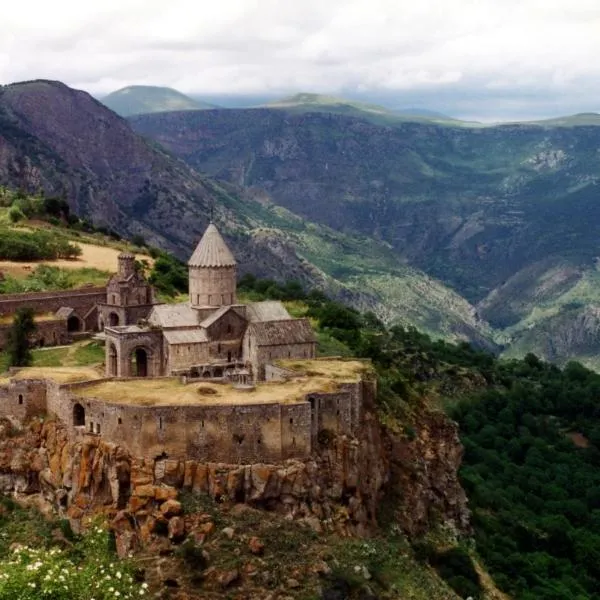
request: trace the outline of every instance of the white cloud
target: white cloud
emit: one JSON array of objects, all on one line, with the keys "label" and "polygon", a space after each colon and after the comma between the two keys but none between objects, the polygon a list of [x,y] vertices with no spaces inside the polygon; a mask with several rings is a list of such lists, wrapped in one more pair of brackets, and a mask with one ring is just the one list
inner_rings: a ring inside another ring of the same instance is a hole
[{"label": "white cloud", "polygon": [[600,91],[600,4],[595,0],[343,0],[220,0],[216,2],[185,0],[104,0],[97,2],[32,0],[4,5],[0,29],[0,83],[36,78],[58,79],[100,95],[129,84],[169,85],[189,93],[209,94],[238,93],[272,94],[304,90],[333,93],[345,90],[371,90],[375,93],[422,94],[426,96],[451,90],[469,95],[473,90],[509,92],[518,98],[528,90],[549,98],[554,109],[559,98],[561,106],[592,106]]}]

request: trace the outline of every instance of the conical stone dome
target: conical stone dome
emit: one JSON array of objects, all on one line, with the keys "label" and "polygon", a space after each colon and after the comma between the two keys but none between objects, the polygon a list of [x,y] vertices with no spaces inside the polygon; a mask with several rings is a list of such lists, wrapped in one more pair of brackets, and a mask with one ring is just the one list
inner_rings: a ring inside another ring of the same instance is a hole
[{"label": "conical stone dome", "polygon": [[215,225],[210,223],[188,262],[188,266],[193,267],[231,267],[236,266],[236,260]]},{"label": "conical stone dome", "polygon": [[190,305],[195,308],[217,307],[234,304],[236,300],[236,260],[214,224],[210,223],[188,262]]}]

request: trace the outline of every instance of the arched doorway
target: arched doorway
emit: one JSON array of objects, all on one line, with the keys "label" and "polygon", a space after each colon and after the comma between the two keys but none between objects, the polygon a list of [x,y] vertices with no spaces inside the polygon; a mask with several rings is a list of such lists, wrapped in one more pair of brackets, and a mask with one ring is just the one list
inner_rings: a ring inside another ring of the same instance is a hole
[{"label": "arched doorway", "polygon": [[68,318],[67,323],[67,328],[68,332],[76,332],[81,330],[81,323],[80,318],[75,315],[73,315]]},{"label": "arched doorway", "polygon": [[148,355],[147,351],[143,348],[136,348],[131,355],[131,372],[133,376],[138,377],[148,377]]},{"label": "arched doorway", "polygon": [[115,347],[113,344],[109,344],[108,349],[108,376],[117,376],[117,352]]},{"label": "arched doorway", "polygon": [[73,425],[77,427],[85,425],[85,409],[81,404],[77,403],[73,407]]},{"label": "arched doorway", "polygon": [[113,312],[109,314],[109,326],[113,327],[119,325],[119,316],[115,313]]}]

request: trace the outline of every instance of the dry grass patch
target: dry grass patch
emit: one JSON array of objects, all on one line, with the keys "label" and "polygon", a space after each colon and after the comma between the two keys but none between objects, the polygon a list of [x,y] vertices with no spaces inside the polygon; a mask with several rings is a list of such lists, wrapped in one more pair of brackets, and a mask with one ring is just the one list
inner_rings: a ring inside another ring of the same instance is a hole
[{"label": "dry grass patch", "polygon": [[[66,269],[77,269],[88,267],[112,273],[116,272],[118,263],[117,258],[121,250],[111,247],[97,245],[69,240],[73,244],[82,249],[82,254],[76,259],[72,260],[60,259],[48,261],[43,260],[41,261],[21,262],[13,261],[0,261],[0,271],[4,272],[16,278],[23,278],[30,274],[35,267],[41,264],[60,267]],[[147,255],[140,254],[136,254],[137,260],[146,260],[151,266],[154,260]]]},{"label": "dry grass patch", "polygon": [[306,395],[317,392],[332,392],[336,390],[335,383],[327,378],[300,378],[285,382],[261,383],[252,391],[239,390],[229,384],[204,382],[201,386],[182,384],[178,378],[162,378],[158,379],[138,379],[106,381],[91,385],[77,392],[82,396],[98,398],[110,402],[125,404],[136,404],[142,406],[179,405],[241,405],[271,403],[295,403],[303,401]]},{"label": "dry grass patch", "polygon": [[371,369],[370,362],[357,359],[324,358],[308,360],[281,359],[275,362],[281,367],[312,378],[317,377],[326,377],[336,381],[355,382],[359,380],[363,374],[368,373]]},{"label": "dry grass patch", "polygon": [[12,379],[18,380],[33,379],[47,379],[55,381],[59,383],[74,383],[92,380],[96,380],[104,376],[97,369],[90,367],[27,367],[19,370],[16,374],[5,377],[5,381]]}]

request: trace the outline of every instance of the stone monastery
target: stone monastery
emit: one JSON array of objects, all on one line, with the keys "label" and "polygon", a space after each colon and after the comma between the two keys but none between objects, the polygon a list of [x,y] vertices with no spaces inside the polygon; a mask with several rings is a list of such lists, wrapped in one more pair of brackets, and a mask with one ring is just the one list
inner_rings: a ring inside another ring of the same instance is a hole
[{"label": "stone monastery", "polygon": [[[101,314],[105,319],[107,377],[157,376],[183,374],[203,378],[230,376],[245,380],[265,379],[265,365],[276,358],[315,358],[316,340],[308,319],[292,319],[281,302],[261,302],[244,305],[236,302],[236,260],[215,226],[211,222],[189,261],[189,303],[151,305],[152,293],[136,278],[133,255],[121,255],[119,275],[108,284],[107,295],[111,303],[102,306]],[[116,304],[121,308],[119,314],[112,309]]]},{"label": "stone monastery", "polygon": [[53,345],[95,332],[106,341],[105,373],[89,368],[27,368],[14,370],[0,381],[0,415],[18,424],[29,418],[52,414],[65,425],[71,437],[95,436],[123,447],[135,456],[150,458],[167,457],[218,462],[247,463],[308,457],[328,433],[354,434],[361,420],[364,407],[374,402],[375,382],[369,364],[360,360],[316,359],[316,337],[308,320],[292,318],[281,302],[238,303],[236,296],[236,260],[214,224],[210,224],[189,261],[189,302],[177,304],[157,304],[153,288],[134,268],[134,255],[119,254],[118,272],[104,288],[91,288],[67,292],[4,296],[0,301],[0,315],[10,314],[25,303],[38,310],[56,310],[50,323],[58,323],[43,329],[41,344]]}]

